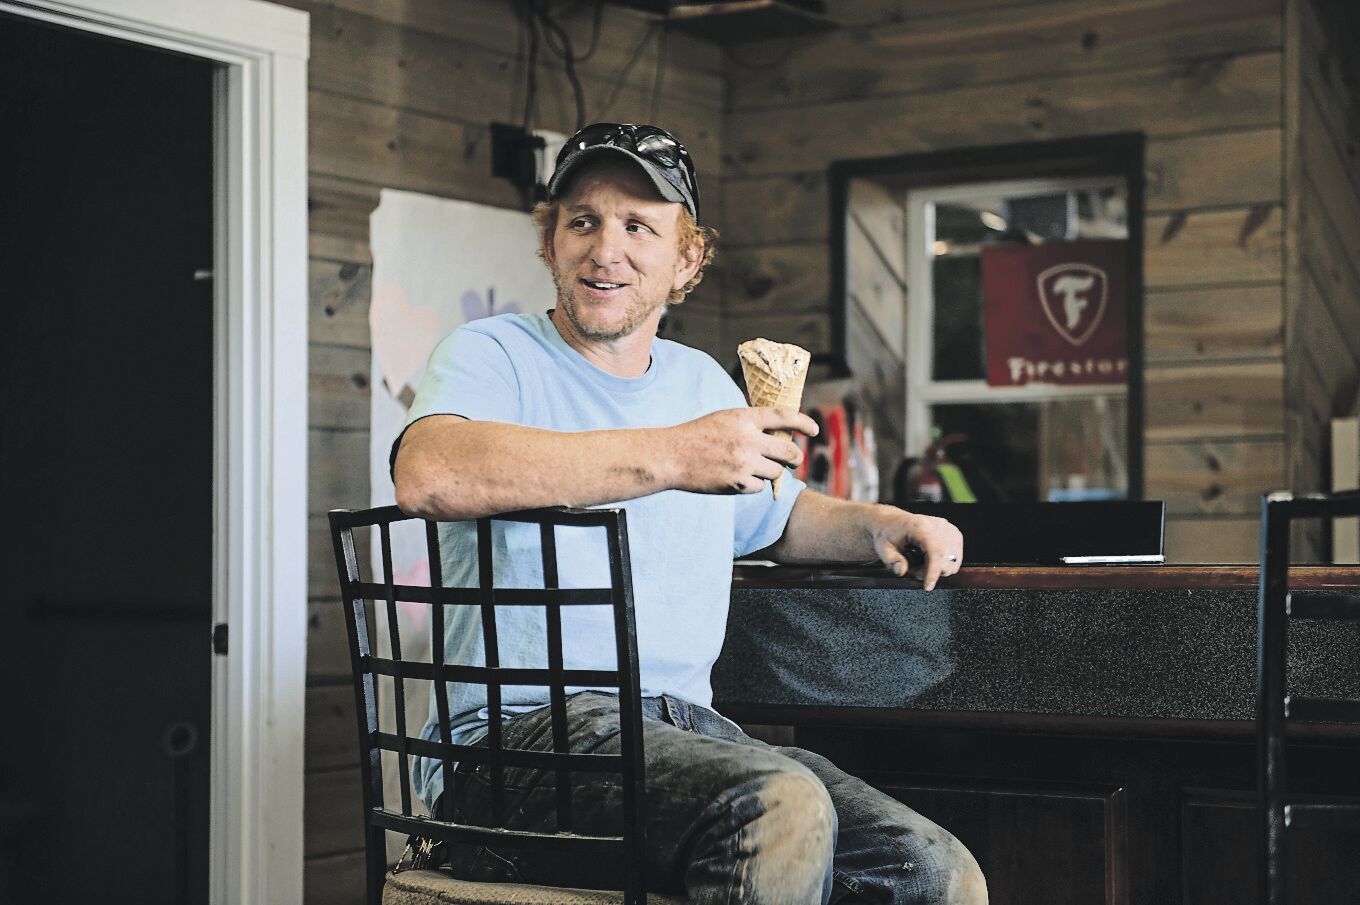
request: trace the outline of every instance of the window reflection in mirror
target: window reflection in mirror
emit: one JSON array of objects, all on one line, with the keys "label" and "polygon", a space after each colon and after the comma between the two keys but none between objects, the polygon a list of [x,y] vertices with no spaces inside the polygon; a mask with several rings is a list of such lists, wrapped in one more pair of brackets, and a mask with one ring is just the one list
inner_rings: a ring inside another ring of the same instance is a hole
[{"label": "window reflection in mirror", "polygon": [[[1104,360],[1098,382],[1066,383],[1063,374],[1035,373],[1049,362],[1010,357],[1010,386],[988,381],[988,320],[983,275],[986,249],[1002,245],[1081,248],[1070,244],[1090,239],[1127,241],[1127,191],[1122,177],[994,181],[908,190],[904,196],[907,299],[903,346],[906,371],[905,450],[908,458],[924,459],[926,465],[904,475],[899,490],[906,499],[965,496],[986,501],[1124,499],[1129,493],[1126,373]],[[948,462],[953,481],[933,482],[930,462]],[[1071,344],[1073,367],[1086,361],[1077,342]],[[1020,316],[1041,319],[1037,307]],[[1096,303],[1083,295],[1075,299],[1083,306]],[[991,301],[1019,305],[1020,299]]]}]

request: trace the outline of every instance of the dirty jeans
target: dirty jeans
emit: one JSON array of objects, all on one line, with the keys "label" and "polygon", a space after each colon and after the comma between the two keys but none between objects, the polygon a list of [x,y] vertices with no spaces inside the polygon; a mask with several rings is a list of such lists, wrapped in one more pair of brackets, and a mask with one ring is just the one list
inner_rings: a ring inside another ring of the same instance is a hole
[{"label": "dirty jeans", "polygon": [[[649,891],[687,895],[687,901],[704,905],[809,905],[833,903],[986,903],[985,883],[971,854],[950,834],[896,800],[845,773],[820,756],[794,747],[775,747],[749,737],[734,724],[706,708],[663,696],[643,699],[647,850],[644,874]],[[621,865],[548,853],[462,845],[450,847],[449,866],[461,878],[603,888],[622,888]],[[584,691],[566,700],[570,750],[584,753],[619,753],[618,700],[611,694]],[[530,768],[506,768],[505,827],[549,831],[556,829],[554,774]],[[623,799],[616,774],[573,773],[573,832],[620,834]],[[437,803],[442,816],[459,822],[489,825],[493,798],[483,769],[463,763],[455,774],[454,793]],[[506,747],[552,750],[551,712],[547,707],[508,719],[502,732]]]}]

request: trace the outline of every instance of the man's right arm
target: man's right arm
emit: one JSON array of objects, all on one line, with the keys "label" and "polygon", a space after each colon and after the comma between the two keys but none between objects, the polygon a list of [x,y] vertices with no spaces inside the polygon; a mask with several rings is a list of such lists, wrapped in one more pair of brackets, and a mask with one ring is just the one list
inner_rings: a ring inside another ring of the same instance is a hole
[{"label": "man's right arm", "polygon": [[407,514],[439,520],[464,520],[507,511],[556,505],[584,507],[622,501],[673,488],[702,493],[755,493],[787,465],[795,468],[802,458],[797,444],[765,433],[771,430],[795,430],[811,435],[817,433],[815,422],[793,409],[743,408],[720,411],[673,427],[562,432],[489,421],[470,421],[455,415],[432,415],[412,423],[403,435],[394,466],[397,505]]}]

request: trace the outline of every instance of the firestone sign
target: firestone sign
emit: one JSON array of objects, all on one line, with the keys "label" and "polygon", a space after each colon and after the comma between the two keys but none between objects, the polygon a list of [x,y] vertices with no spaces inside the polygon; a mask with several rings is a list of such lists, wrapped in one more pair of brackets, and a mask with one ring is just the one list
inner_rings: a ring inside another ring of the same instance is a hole
[{"label": "firestone sign", "polygon": [[1122,240],[1087,240],[1033,245],[1006,245],[985,247],[981,255],[988,385],[1015,386],[1035,382],[1055,384],[1097,384],[1124,383],[1127,371],[1126,243]]}]

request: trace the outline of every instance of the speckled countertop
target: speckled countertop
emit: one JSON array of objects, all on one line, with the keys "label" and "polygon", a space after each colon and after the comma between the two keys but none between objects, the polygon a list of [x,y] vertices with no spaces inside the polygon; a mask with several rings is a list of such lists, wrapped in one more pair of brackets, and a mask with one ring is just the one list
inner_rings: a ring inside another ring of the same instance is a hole
[{"label": "speckled countertop", "polygon": [[[1124,572],[1132,581],[1094,579],[1088,570],[1067,581],[1055,570],[1032,573],[1040,579],[1027,582],[1025,570],[1005,570],[1010,575],[976,573],[928,593],[906,581],[876,578],[871,570],[811,574],[806,570],[740,570],[734,588],[726,644],[712,675],[718,705],[798,705],[1200,720],[1251,720],[1254,709],[1257,594],[1251,569],[1238,568],[1213,580],[1180,580],[1170,570]],[[1291,623],[1291,691],[1329,697],[1360,697],[1360,624],[1296,620]],[[1360,586],[1360,572],[1317,571],[1313,587]]]}]

